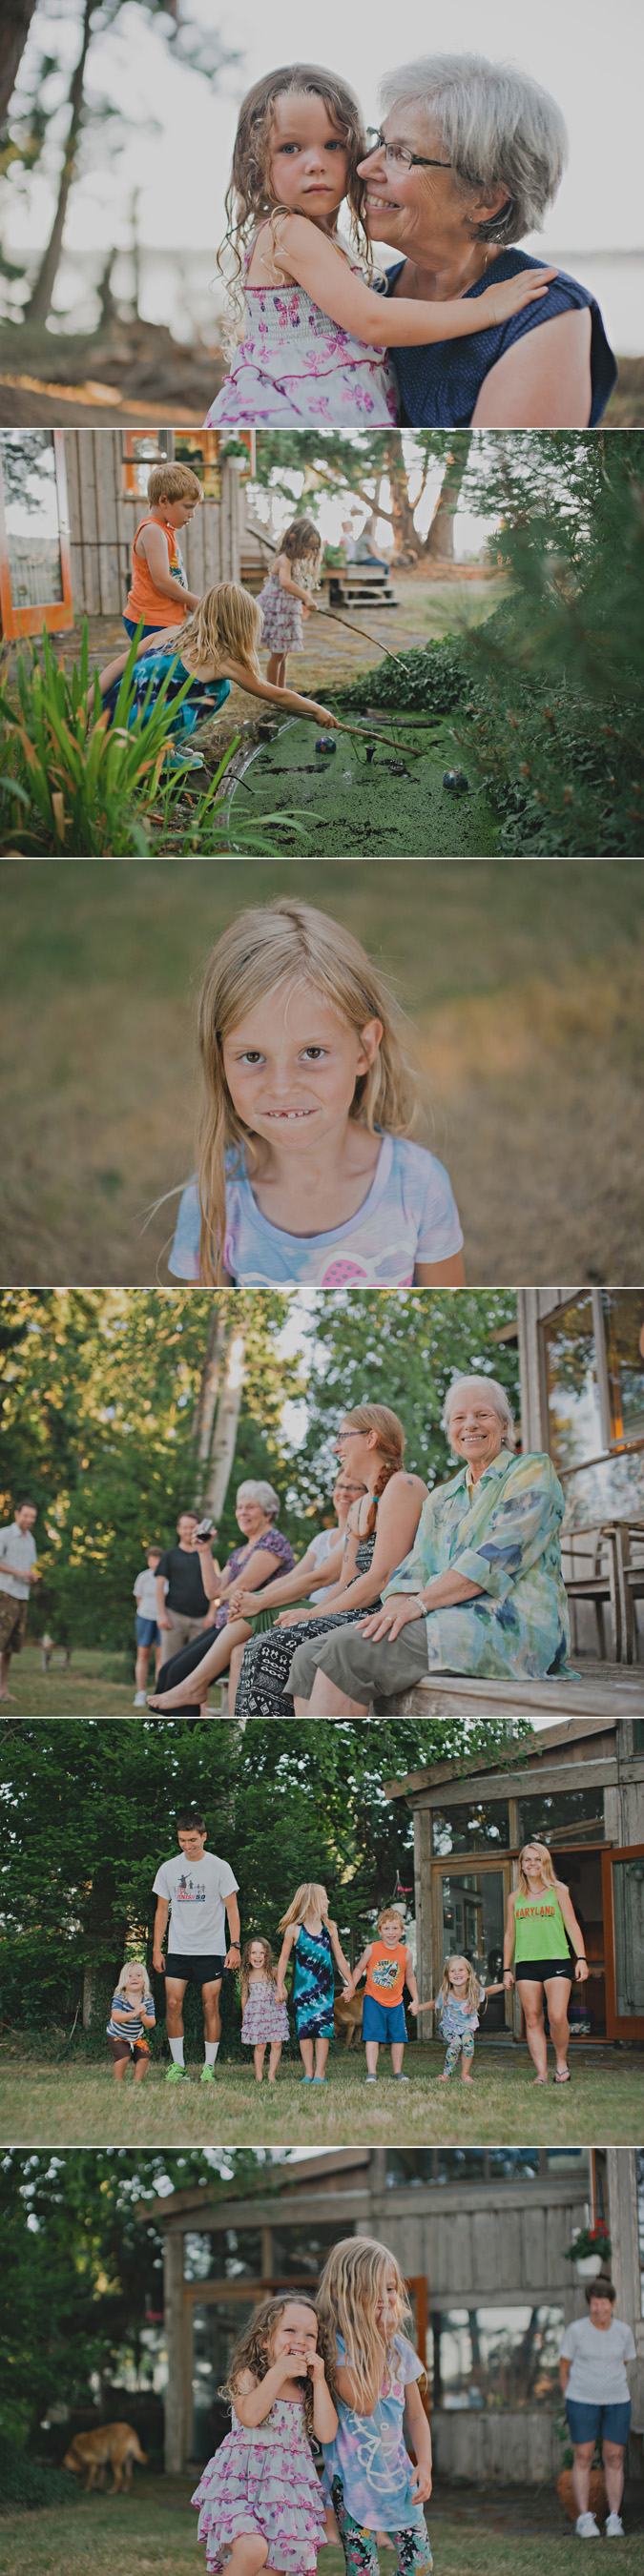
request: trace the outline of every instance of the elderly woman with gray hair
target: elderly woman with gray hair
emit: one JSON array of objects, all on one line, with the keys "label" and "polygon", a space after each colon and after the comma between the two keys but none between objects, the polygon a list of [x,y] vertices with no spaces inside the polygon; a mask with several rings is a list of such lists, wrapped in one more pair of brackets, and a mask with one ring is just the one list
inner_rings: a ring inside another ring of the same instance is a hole
[{"label": "elderly woman with gray hair", "polygon": [[265,1479],[247,1479],[238,1487],[235,1503],[236,1517],[245,1542],[232,1551],[219,1584],[210,1643],[207,1629],[161,1668],[154,1695],[148,1698],[148,1706],[157,1713],[178,1708],[186,1714],[200,1714],[210,1681],[229,1668],[233,1648],[252,1633],[248,1622],[230,1619],[229,1596],[243,1583],[246,1592],[259,1594],[279,1574],[286,1575],[295,1564],[293,1548],[274,1526],[280,1507],[280,1497]]},{"label": "elderly woman with gray hair", "polygon": [[505,1389],[489,1377],[457,1377],[448,1391],[443,1418],[453,1451],[463,1463],[447,1483],[435,1488],[424,1503],[413,1548],[385,1586],[381,1609],[363,1621],[297,1647],[288,1680],[297,1715],[361,1715],[373,1700],[387,1703],[429,1676],[442,1673],[516,1680],[566,1671],[569,1642],[567,1599],[562,1577],[559,1533],[565,1499],[548,1455],[536,1453],[515,1457],[515,1429]]},{"label": "elderly woman with gray hair", "polygon": [[[493,278],[500,283],[539,265],[517,246],[523,235],[539,229],[557,194],[567,159],[567,131],[557,103],[527,74],[514,65],[468,54],[427,56],[390,73],[381,87],[382,131],[368,136],[372,147],[359,168],[366,190],[364,218],[370,239],[382,241],[399,254],[386,276],[386,294],[433,303],[481,294]],[[572,277],[559,270],[543,297],[527,304],[509,320],[464,338],[396,348],[389,355],[399,389],[401,422],[414,426],[585,427],[600,422],[618,372],[595,299]]]}]

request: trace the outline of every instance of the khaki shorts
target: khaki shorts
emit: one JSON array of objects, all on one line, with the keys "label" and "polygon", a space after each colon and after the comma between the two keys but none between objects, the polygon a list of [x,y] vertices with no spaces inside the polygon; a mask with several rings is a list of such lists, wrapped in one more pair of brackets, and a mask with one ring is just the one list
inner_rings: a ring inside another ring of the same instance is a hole
[{"label": "khaki shorts", "polygon": [[4,1591],[0,1591],[0,1653],[18,1653],[24,1644],[27,1618],[28,1602],[14,1597]]},{"label": "khaki shorts", "polygon": [[345,1695],[368,1708],[372,1702],[377,1706],[403,1694],[428,1673],[428,1651],[425,1619],[420,1617],[405,1626],[395,1640],[366,1638],[357,1625],[346,1624],[298,1647],[292,1662],[286,1686],[288,1693],[300,1699],[310,1698],[317,1670],[322,1671]]},{"label": "khaki shorts", "polygon": [[[166,1604],[166,1616],[170,1623],[169,1628],[160,1627],[159,1634],[163,1663],[169,1661],[202,1634],[204,1627],[204,1618],[192,1619],[169,1611]],[[204,1653],[211,1638],[212,1632],[210,1628],[205,1635]]]}]

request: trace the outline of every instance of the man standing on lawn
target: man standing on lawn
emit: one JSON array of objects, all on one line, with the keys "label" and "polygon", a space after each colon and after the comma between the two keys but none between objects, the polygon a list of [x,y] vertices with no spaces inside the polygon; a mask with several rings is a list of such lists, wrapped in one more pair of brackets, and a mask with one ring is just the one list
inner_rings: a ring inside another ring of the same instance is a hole
[{"label": "man standing on lawn", "polygon": [[[207,1826],[198,1812],[186,1811],[176,1820],[180,1854],[161,1864],[153,1886],[158,1899],[154,1928],[153,1967],[166,1978],[166,2028],[172,2063],[165,2077],[170,2084],[187,2080],[184,2059],[183,2000],[188,1982],[201,1987],[204,2019],[205,2057],[200,2082],[214,2083],[214,2070],[221,2034],[219,1999],[223,1967],[237,1970],[240,1963],[240,1922],[237,1895],[238,1884],[227,1862],[205,1849]],[[163,1948],[170,1912],[171,1924],[167,1956],[164,1961]],[[225,1922],[226,1914],[231,1939],[224,1955]]]},{"label": "man standing on lawn", "polygon": [[36,1548],[32,1533],[37,1514],[37,1507],[29,1501],[23,1501],[17,1507],[13,1523],[0,1529],[0,1702],[12,1700],[15,1696],[7,1689],[11,1655],[20,1652],[24,1643],[30,1590],[39,1578],[36,1563]]},{"label": "man standing on lawn", "polygon": [[183,1510],[177,1524],[178,1544],[161,1554],[156,1569],[156,1613],[158,1629],[163,1638],[163,1662],[168,1661],[201,1634],[216,1606],[220,1581],[220,1568],[212,1554],[213,1529],[203,1540],[197,1538],[198,1518],[192,1510]]}]

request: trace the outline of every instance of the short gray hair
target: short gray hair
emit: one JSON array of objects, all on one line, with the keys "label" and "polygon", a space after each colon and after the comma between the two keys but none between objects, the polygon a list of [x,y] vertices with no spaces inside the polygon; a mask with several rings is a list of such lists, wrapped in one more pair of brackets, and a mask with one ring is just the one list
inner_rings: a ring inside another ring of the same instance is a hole
[{"label": "short gray hair", "polygon": [[265,1480],[247,1479],[237,1488],[236,1502],[247,1500],[257,1503],[262,1509],[273,1518],[278,1515],[281,1507],[280,1498],[273,1487]]},{"label": "short gray hair", "polygon": [[515,1424],[506,1391],[499,1382],[482,1374],[461,1372],[452,1382],[447,1391],[443,1408],[442,1425],[449,1436],[449,1425],[455,1399],[465,1386],[471,1386],[483,1391],[496,1410],[502,1425],[502,1446],[513,1452],[516,1445]]},{"label": "short gray hair", "polygon": [[479,239],[510,244],[542,226],[544,217],[557,194],[568,156],[568,138],[564,118],[555,100],[532,77],[510,62],[492,63],[477,54],[423,56],[388,74],[380,87],[381,110],[387,114],[399,102],[415,101],[423,105],[465,194],[501,184],[507,189],[507,201],[498,213],[475,227]]}]

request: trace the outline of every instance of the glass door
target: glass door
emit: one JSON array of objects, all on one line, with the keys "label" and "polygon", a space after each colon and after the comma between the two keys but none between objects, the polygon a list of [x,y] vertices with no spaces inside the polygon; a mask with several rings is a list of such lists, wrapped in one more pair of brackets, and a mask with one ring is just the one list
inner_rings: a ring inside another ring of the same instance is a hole
[{"label": "glass door", "polygon": [[5,637],[52,632],[70,628],[73,623],[70,542],[63,431],[32,429],[3,432],[0,438],[0,623]]},{"label": "glass door", "polygon": [[[482,1984],[496,1983],[503,1975],[503,1949],[506,1905],[509,1891],[509,1868],[508,1864],[479,1870],[451,1868],[439,1874],[440,1900],[439,1938],[437,1948],[439,1982],[447,1956],[461,1953],[468,1958]],[[511,2025],[511,1994],[490,1997],[481,2019],[481,2035]]]},{"label": "glass door", "polygon": [[643,1845],[606,1849],[602,1855],[602,1865],[606,1959],[606,2021],[608,2039],[627,2037],[644,2040],[644,1849]]}]

